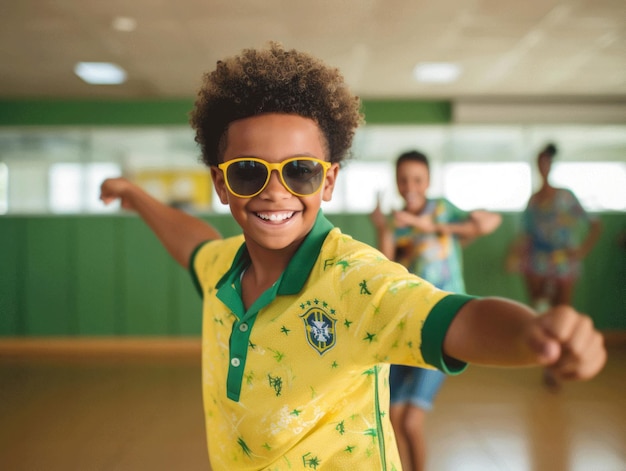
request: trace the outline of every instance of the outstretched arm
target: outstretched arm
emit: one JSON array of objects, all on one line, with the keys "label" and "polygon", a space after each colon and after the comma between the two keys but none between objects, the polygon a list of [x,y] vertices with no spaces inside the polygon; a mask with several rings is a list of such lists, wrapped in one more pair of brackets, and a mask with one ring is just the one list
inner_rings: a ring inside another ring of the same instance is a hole
[{"label": "outstretched arm", "polygon": [[501,223],[502,218],[500,214],[482,210],[475,210],[470,213],[470,218],[466,221],[457,223],[441,224],[437,225],[437,232],[454,234],[465,241],[470,241],[474,239],[491,233],[497,229]]},{"label": "outstretched arm", "polygon": [[119,198],[123,208],[135,211],[153,231],[164,246],[176,261],[186,269],[193,251],[201,242],[222,238],[217,230],[205,222],[184,212],[164,204],[154,198],[136,185],[123,178],[112,178],[104,181],[101,186],[101,199],[106,205]]},{"label": "outstretched arm", "polygon": [[467,241],[489,234],[497,229],[501,222],[501,218],[500,214],[482,210],[476,210],[471,212],[468,219],[460,222],[435,222],[433,215],[416,215],[406,211],[398,211],[394,213],[394,220],[396,225],[402,227],[413,227],[425,233],[431,233],[450,234]]},{"label": "outstretched arm", "polygon": [[485,298],[470,301],[462,307],[451,324],[444,342],[444,352],[449,356],[466,362],[484,365],[503,366],[546,366],[558,377],[565,379],[589,379],[601,370],[606,360],[606,353],[602,335],[596,331],[590,318],[577,312],[570,306],[556,306],[539,317],[529,308],[513,301],[497,298]]}]

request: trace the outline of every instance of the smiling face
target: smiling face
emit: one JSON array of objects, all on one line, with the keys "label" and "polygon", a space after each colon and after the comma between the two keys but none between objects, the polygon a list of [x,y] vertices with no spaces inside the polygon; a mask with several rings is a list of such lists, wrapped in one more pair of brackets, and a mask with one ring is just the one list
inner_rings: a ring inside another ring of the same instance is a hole
[{"label": "smiling face", "polygon": [[[320,191],[310,196],[295,196],[284,187],[277,173],[273,171],[268,184],[262,192],[251,198],[239,198],[228,191],[222,170],[211,166],[211,172],[216,190],[221,202],[229,205],[231,213],[242,229],[250,252],[261,250],[286,250],[290,253],[294,253],[313,226],[322,201],[330,201],[338,170],[338,164],[334,163],[328,171]],[[242,157],[254,157],[270,163],[279,163],[288,158],[306,156],[328,161],[324,138],[317,124],[312,120],[295,115],[277,114],[265,114],[235,121],[228,127],[223,162]]]},{"label": "smiling face", "polygon": [[406,160],[398,164],[396,175],[397,185],[399,193],[405,201],[407,210],[414,213],[421,211],[426,202],[426,193],[429,186],[429,169],[424,163],[416,161]]}]

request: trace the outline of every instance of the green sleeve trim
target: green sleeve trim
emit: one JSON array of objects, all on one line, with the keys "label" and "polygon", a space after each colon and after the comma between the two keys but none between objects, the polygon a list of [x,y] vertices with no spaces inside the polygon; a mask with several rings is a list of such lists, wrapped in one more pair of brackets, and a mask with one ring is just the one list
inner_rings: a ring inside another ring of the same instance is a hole
[{"label": "green sleeve trim", "polygon": [[197,254],[202,247],[210,241],[208,240],[200,243],[192,252],[189,261],[188,266],[188,270],[191,275],[193,283],[201,298],[203,298],[203,294],[202,287],[199,280],[196,272],[194,268],[194,264]]},{"label": "green sleeve trim", "polygon": [[422,345],[421,347],[422,355],[426,363],[435,367],[447,374],[452,375],[462,373],[467,367],[467,363],[445,356],[443,352],[443,342],[449,327],[453,319],[464,304],[477,297],[459,294],[451,294],[441,299],[432,309],[424,323],[422,331]]}]

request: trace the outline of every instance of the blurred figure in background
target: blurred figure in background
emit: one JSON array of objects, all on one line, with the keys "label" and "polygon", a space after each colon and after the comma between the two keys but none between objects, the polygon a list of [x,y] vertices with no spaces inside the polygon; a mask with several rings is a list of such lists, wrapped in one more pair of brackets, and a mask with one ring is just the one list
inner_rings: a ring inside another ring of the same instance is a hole
[{"label": "blurred figure in background", "polygon": [[[377,231],[378,247],[388,258],[404,265],[408,270],[444,290],[461,293],[465,292],[462,268],[461,244],[492,232],[498,227],[501,221],[501,215],[484,211],[463,211],[444,198],[429,199],[426,194],[430,183],[429,162],[425,155],[417,151],[409,151],[399,156],[396,162],[396,173],[397,189],[404,201],[404,209],[394,212],[391,222],[381,210],[379,201],[370,218]],[[439,371],[399,365],[392,365],[389,379],[391,396],[390,416],[396,437],[403,469],[407,471],[419,471],[425,468],[425,445],[423,425],[426,412],[432,408],[433,399],[442,385],[445,375]]]},{"label": "blurred figure in background", "polygon": [[[551,307],[562,304],[571,305],[574,286],[580,275],[580,263],[588,254],[597,241],[601,232],[601,225],[599,219],[590,216],[584,209],[572,191],[565,188],[556,188],[550,184],[549,176],[554,158],[557,152],[556,145],[549,143],[537,155],[537,163],[542,182],[538,191],[532,195],[523,214],[522,236],[514,246],[512,258],[519,263],[518,269],[523,273],[531,305],[540,313]],[[545,369],[544,382],[550,389],[558,389],[559,385],[554,377]],[[586,236],[580,244],[578,235],[582,224],[587,226]]]}]

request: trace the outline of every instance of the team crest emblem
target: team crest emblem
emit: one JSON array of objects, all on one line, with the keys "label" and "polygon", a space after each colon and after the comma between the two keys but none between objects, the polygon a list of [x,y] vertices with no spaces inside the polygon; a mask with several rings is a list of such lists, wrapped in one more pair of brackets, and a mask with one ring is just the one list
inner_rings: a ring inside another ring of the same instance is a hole
[{"label": "team crest emblem", "polygon": [[335,328],[336,320],[327,315],[320,307],[313,307],[300,316],[305,324],[305,330],[308,342],[311,346],[317,350],[320,355],[322,355],[336,344],[336,332]]}]

